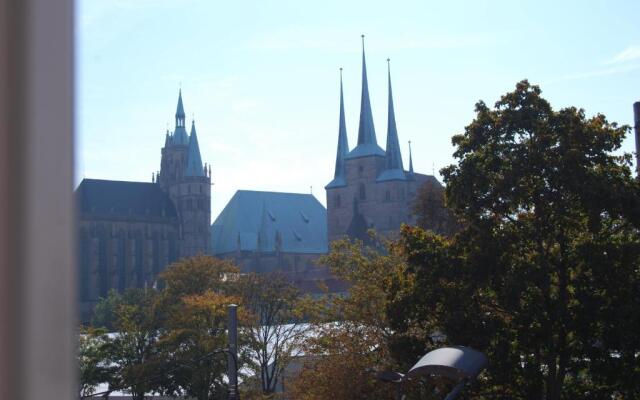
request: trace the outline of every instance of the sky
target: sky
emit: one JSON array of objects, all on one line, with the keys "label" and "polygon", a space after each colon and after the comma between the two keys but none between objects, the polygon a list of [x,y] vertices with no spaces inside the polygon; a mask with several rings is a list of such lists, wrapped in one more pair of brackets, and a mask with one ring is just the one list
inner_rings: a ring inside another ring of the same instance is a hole
[{"label": "sky", "polygon": [[[378,144],[385,148],[387,119],[387,61],[390,57],[396,121],[406,169],[408,165],[408,140],[412,142],[414,168],[418,172],[438,175],[441,168],[454,162],[451,135],[462,133],[474,117],[474,104],[480,99],[491,105],[523,79],[538,85],[555,109],[571,106],[583,108],[588,116],[601,112],[611,121],[633,126],[632,103],[640,100],[640,1],[554,1],[333,1],[89,0],[76,1],[76,184],[85,178],[150,182],[160,165],[160,152],[167,128],[173,131],[178,92],[181,87],[188,124],[195,120],[202,157],[212,168],[212,223],[237,189],[311,193],[326,205],[324,186],[333,178],[338,132],[339,92],[339,68],[343,68],[346,120],[350,149],[356,145],[361,87],[361,34],[365,34],[368,80]],[[634,151],[633,135],[629,135],[622,150]]]}]

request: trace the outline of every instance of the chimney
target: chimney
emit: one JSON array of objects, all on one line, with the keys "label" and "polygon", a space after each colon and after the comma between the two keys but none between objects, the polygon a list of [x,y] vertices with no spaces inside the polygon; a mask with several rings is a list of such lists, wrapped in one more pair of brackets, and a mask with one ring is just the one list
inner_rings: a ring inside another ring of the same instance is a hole
[{"label": "chimney", "polygon": [[636,170],[640,178],[640,102],[635,102],[633,106],[634,110],[634,119],[635,135],[636,157]]}]

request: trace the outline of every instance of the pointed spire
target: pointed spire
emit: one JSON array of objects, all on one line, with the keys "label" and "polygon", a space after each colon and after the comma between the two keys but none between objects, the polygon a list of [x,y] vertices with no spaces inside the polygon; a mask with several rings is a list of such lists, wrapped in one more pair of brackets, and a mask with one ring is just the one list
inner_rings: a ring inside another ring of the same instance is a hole
[{"label": "pointed spire", "polygon": [[409,147],[409,157],[410,155],[409,164],[409,173],[412,174],[414,173],[412,158],[412,151],[411,146],[411,142],[410,140],[408,141]]},{"label": "pointed spire", "polygon": [[379,181],[394,180],[405,180],[406,178],[403,165],[396,125],[390,73],[390,59],[387,59],[388,65],[388,117],[387,138],[385,156],[385,169],[379,176],[377,180]]},{"label": "pointed spire", "polygon": [[189,146],[187,156],[187,164],[185,174],[187,176],[204,176],[204,171],[200,153],[199,148],[194,121],[192,121],[192,125],[189,140]]},{"label": "pointed spire", "polygon": [[185,119],[185,114],[183,104],[181,93],[181,89],[179,89],[179,96],[176,113],[176,120],[179,118]]},{"label": "pointed spire", "polygon": [[334,176],[334,180],[325,187],[334,187],[346,185],[345,176],[345,158],[349,152],[345,118],[342,76],[342,68],[340,68],[340,99],[339,122],[339,133],[337,151]]},{"label": "pointed spire", "polygon": [[362,35],[362,85],[358,140],[356,148],[351,152],[350,157],[358,157],[372,155],[384,155],[384,151],[377,145],[377,143],[371,107],[368,84],[364,43],[364,35]]},{"label": "pointed spire", "polygon": [[396,124],[393,100],[390,70],[390,58],[387,59],[388,65],[388,118],[387,139],[385,159],[385,167],[389,170],[396,169],[403,170],[403,164],[400,150]]},{"label": "pointed spire", "polygon": [[180,88],[178,103],[176,112],[175,117],[176,124],[172,142],[178,145],[188,145],[188,139],[186,130],[185,125],[185,115],[182,97],[181,94],[181,90]]}]

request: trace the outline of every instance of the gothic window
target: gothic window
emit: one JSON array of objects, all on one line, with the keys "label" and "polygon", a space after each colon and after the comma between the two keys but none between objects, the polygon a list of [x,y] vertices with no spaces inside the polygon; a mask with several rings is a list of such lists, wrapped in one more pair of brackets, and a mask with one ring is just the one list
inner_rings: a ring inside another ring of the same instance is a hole
[{"label": "gothic window", "polygon": [[359,165],[358,168],[358,173],[359,177],[362,177],[363,175],[363,169],[362,165]]},{"label": "gothic window", "polygon": [[341,207],[341,197],[338,193],[338,195],[336,195],[335,199],[335,203],[336,207]]},{"label": "gothic window", "polygon": [[365,186],[362,182],[359,186],[359,196],[360,200],[365,200],[366,198]]},{"label": "gothic window", "polygon": [[385,195],[385,200],[387,201],[391,201],[391,194],[389,190],[386,190]]}]

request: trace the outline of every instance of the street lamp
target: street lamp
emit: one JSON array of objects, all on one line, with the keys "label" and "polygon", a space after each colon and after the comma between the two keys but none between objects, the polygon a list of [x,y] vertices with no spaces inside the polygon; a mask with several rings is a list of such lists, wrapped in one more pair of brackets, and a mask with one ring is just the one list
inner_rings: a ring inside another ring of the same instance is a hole
[{"label": "street lamp", "polygon": [[444,400],[452,400],[456,398],[463,389],[465,385],[477,377],[478,374],[485,368],[488,363],[487,357],[482,353],[468,347],[460,346],[454,347],[446,347],[434,350],[425,355],[410,369],[406,375],[397,372],[387,371],[381,372],[377,374],[377,379],[387,382],[399,383],[412,378],[424,376],[440,376],[452,379],[457,384]]}]

